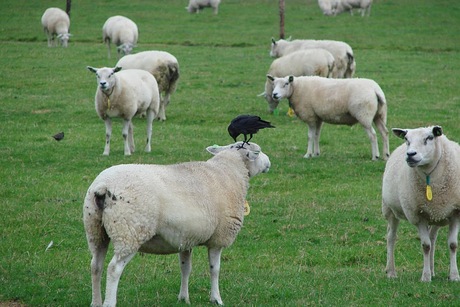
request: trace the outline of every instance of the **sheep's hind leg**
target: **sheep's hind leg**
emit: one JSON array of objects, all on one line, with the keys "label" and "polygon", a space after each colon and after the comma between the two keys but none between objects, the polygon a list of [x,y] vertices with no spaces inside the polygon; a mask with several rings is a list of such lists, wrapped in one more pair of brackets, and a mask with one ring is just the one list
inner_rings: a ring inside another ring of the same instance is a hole
[{"label": "sheep's hind leg", "polygon": [[378,160],[380,155],[379,152],[377,138],[376,132],[372,126],[372,124],[369,124],[369,126],[364,126],[363,124],[364,129],[365,129],[371,143],[372,153],[372,160]]},{"label": "sheep's hind leg", "polygon": [[106,132],[106,141],[104,150],[103,155],[109,155],[110,151],[110,142],[112,131],[112,126],[111,119],[109,118],[107,118],[103,121],[105,122]]},{"label": "sheep's hind leg", "polygon": [[151,141],[153,126],[153,122],[155,115],[153,111],[154,110],[148,109],[147,112],[147,137],[145,149],[145,152],[151,152]]},{"label": "sheep's hind leg", "polygon": [[210,297],[211,302],[219,305],[223,305],[223,303],[220,295],[219,286],[220,259],[221,258],[222,248],[208,248],[208,256],[210,268],[211,278],[211,299]]},{"label": "sheep's hind leg", "polygon": [[188,290],[189,278],[191,273],[192,267],[192,250],[187,250],[189,251],[184,251],[179,253],[179,257],[181,272],[181,281],[180,292],[178,296],[178,300],[180,301],[184,301],[188,304],[190,304],[189,294]]},{"label": "sheep's hind leg", "polygon": [[459,222],[459,217],[454,217],[450,223],[449,228],[448,242],[450,253],[450,267],[449,280],[454,281],[460,281],[460,278],[457,265],[457,257],[456,259],[457,254],[458,242]]},{"label": "sheep's hind leg", "polygon": [[134,256],[137,252],[134,252],[126,256],[120,257],[115,254],[110,262],[108,266],[107,273],[106,298],[105,296],[104,306],[116,306],[117,290],[119,281],[122,273],[125,267]]},{"label": "sheep's hind leg", "polygon": [[92,256],[91,265],[92,289],[92,301],[91,306],[102,306],[101,283],[101,279],[103,270],[104,260],[108,250],[109,240],[103,240],[99,246],[96,249]]}]

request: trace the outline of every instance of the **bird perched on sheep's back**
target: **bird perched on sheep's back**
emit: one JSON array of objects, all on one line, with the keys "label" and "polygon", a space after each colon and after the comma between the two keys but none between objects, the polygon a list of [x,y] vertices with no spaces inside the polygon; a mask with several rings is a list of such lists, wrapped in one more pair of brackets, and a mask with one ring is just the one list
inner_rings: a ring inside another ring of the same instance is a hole
[{"label": "bird perched on sheep's back", "polygon": [[[244,136],[244,140],[242,145],[243,147],[244,143],[249,144],[249,141],[252,139],[253,135],[257,133],[260,129],[267,128],[275,128],[270,122],[263,120],[258,116],[252,115],[240,115],[233,119],[228,127],[228,131],[230,135],[236,143],[238,135],[243,134]],[[249,139],[247,138],[249,134]]]}]

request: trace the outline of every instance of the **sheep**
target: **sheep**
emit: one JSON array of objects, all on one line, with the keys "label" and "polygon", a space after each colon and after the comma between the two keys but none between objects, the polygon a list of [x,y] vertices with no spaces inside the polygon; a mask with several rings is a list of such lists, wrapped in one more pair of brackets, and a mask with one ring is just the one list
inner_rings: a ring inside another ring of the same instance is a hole
[{"label": "sheep", "polygon": [[[267,73],[268,74],[275,77],[283,77],[288,75],[299,76],[315,75],[325,77],[330,77],[335,63],[334,58],[331,53],[324,49],[305,49],[290,53],[274,60],[271,65]],[[265,97],[265,98],[269,104],[274,104],[272,96],[273,88],[273,84],[270,80],[266,80],[265,85],[265,92],[259,95]]]},{"label": "sheep", "polygon": [[370,12],[373,0],[335,0],[336,3],[334,16],[335,15],[346,11],[349,11],[352,16],[353,14],[353,8],[357,8],[361,11],[361,15],[362,17],[367,16],[365,15],[370,16]]},{"label": "sheep", "polygon": [[133,48],[137,44],[138,38],[138,28],[136,24],[130,19],[126,17],[117,15],[118,16],[113,16],[107,19],[103,26],[102,30],[103,42],[107,43],[108,51],[108,57],[111,58],[111,50],[110,45],[112,41],[117,47],[117,52],[118,56],[122,55],[130,54]]},{"label": "sheep", "polygon": [[52,47],[54,45],[54,37],[58,38],[60,42],[63,47],[67,47],[69,38],[72,35],[69,33],[70,21],[68,14],[60,8],[53,7],[47,9],[42,16],[41,21],[44,31],[47,37],[48,47]]},{"label": "sheep", "polygon": [[334,57],[335,61],[335,65],[332,74],[332,78],[349,78],[353,77],[356,67],[352,48],[344,42],[329,40],[296,40],[290,41],[281,39],[277,41],[272,37],[270,56],[276,58],[301,49],[305,49],[320,48],[328,50]]},{"label": "sheep", "polygon": [[106,67],[98,68],[87,66],[88,70],[96,74],[98,87],[97,86],[95,97],[95,105],[98,116],[105,122],[106,132],[106,141],[103,155],[109,155],[110,151],[110,142],[112,130],[111,117],[119,117],[123,118],[123,124],[122,133],[124,141],[124,154],[128,156],[134,152],[135,148],[134,144],[132,118],[137,114],[144,112],[147,114],[147,143],[145,149],[146,152],[151,152],[152,122],[157,115],[159,110],[160,97],[156,80],[151,74],[143,70],[131,69],[120,71],[121,67],[110,68]]},{"label": "sheep", "polygon": [[211,302],[223,305],[219,289],[220,258],[223,248],[230,246],[234,241],[243,224],[245,201],[249,178],[258,174],[268,172],[270,165],[270,160],[255,143],[247,144],[241,149],[242,142],[224,146],[210,146],[206,150],[215,156],[206,161],[184,163],[172,165],[149,165],[129,164],[113,166],[100,173],[90,186],[85,197],[83,209],[83,220],[89,249],[92,255],[91,265],[92,285],[92,306],[102,306],[101,287],[101,275],[110,239],[113,243],[114,255],[108,266],[105,300],[104,306],[116,306],[117,286],[124,268],[137,252],[156,254],[169,254],[178,253],[181,270],[181,284],[178,299],[189,303],[188,282],[192,266],[191,260],[192,248],[202,245],[207,246],[211,275]]},{"label": "sheep", "polygon": [[375,81],[368,79],[333,79],[315,76],[304,76],[300,77],[288,76],[280,79],[269,75],[267,77],[273,84],[274,89],[272,94],[275,104],[268,104],[271,110],[275,109],[282,98],[288,98],[290,106],[298,117],[308,125],[308,147],[304,159],[320,155],[319,141],[321,129],[323,122],[342,125],[352,125],[359,123],[364,127],[371,142],[372,154],[372,161],[380,158],[376,133],[372,125],[373,121],[383,138],[383,159],[385,160],[390,156],[389,148],[388,131],[386,127],[387,113],[387,105],[384,93],[380,87]]},{"label": "sheep", "polygon": [[199,11],[206,7],[212,7],[213,9],[213,14],[216,15],[218,14],[218,8],[221,1],[222,0],[189,0],[189,4],[186,8],[186,10],[190,13],[199,13]]},{"label": "sheep", "polygon": [[157,81],[160,94],[163,93],[163,97],[161,97],[159,113],[158,118],[163,121],[166,120],[165,109],[170,101],[170,95],[175,92],[179,76],[179,64],[176,58],[170,53],[163,51],[145,51],[140,53],[125,56],[120,59],[116,65],[117,67],[121,67],[124,69],[142,69],[151,73]]},{"label": "sheep", "polygon": [[438,231],[441,226],[449,225],[448,240],[448,245],[450,253],[450,269],[449,280],[454,281],[459,281],[460,277],[458,272],[456,256],[458,244],[458,235],[460,224],[460,148],[459,144],[450,140],[444,135],[441,126],[431,126],[412,129],[392,129],[395,135],[405,140],[405,144],[399,146],[391,155],[386,165],[383,177],[382,188],[382,213],[388,222],[387,235],[387,258],[386,271],[388,278],[396,278],[394,255],[394,249],[398,225],[401,219],[407,220],[417,228],[421,243],[424,261],[421,281],[429,283],[434,275],[434,261],[435,247]]},{"label": "sheep", "polygon": [[335,16],[336,14],[337,2],[340,0],[318,0],[318,4],[320,8],[324,15],[329,16]]}]

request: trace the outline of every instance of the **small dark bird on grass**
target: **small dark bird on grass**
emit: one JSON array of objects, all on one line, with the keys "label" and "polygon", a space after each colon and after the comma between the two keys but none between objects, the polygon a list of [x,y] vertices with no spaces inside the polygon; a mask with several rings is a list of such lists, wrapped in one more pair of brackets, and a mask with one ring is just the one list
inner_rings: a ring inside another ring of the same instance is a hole
[{"label": "small dark bird on grass", "polygon": [[61,133],[58,133],[54,135],[53,134],[53,138],[57,141],[59,141],[63,139],[64,137],[64,132],[59,132]]},{"label": "small dark bird on grass", "polygon": [[[253,134],[257,133],[259,129],[268,128],[275,128],[270,122],[263,120],[258,116],[252,115],[240,115],[233,119],[228,127],[228,131],[230,135],[236,143],[238,135],[243,134],[244,136],[244,140],[242,146],[246,143],[249,144],[249,142],[252,138]],[[249,134],[249,140],[247,137]]]}]

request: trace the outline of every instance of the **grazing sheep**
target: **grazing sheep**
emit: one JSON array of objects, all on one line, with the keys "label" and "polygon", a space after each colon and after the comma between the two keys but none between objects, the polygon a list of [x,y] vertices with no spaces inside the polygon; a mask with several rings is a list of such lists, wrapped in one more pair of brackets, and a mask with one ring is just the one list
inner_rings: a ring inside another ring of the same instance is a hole
[{"label": "grazing sheep", "polygon": [[103,42],[107,43],[108,51],[108,57],[111,58],[111,50],[110,46],[111,42],[117,46],[117,50],[118,56],[122,55],[130,54],[133,48],[136,44],[138,40],[138,28],[136,24],[130,19],[126,17],[117,15],[118,16],[113,16],[107,19],[103,26],[102,30]]},{"label": "grazing sheep", "polygon": [[337,4],[339,0],[318,0],[318,4],[320,8],[324,15],[329,16],[335,16],[336,14]]},{"label": "grazing sheep", "polygon": [[218,8],[221,1],[222,0],[189,0],[189,4],[186,8],[186,10],[190,13],[199,13],[199,11],[206,7],[212,7],[213,9],[213,14],[216,15],[218,14]]},{"label": "grazing sheep", "polygon": [[96,68],[87,66],[88,70],[96,74],[98,87],[96,91],[95,100],[96,111],[100,118],[105,121],[106,131],[106,139],[104,155],[109,155],[110,151],[110,141],[112,130],[111,117],[122,117],[124,122],[122,132],[124,143],[124,155],[131,155],[135,149],[133,135],[133,131],[132,118],[137,114],[146,112],[147,116],[147,143],[145,149],[146,152],[151,152],[151,146],[152,124],[159,110],[160,97],[156,80],[151,74],[143,70],[131,69],[120,71],[121,67],[109,68],[105,67],[101,68]]},{"label": "grazing sheep", "polygon": [[52,7],[47,9],[42,16],[41,21],[44,31],[47,37],[48,47],[56,46],[54,39],[55,35],[60,42],[63,47],[67,47],[69,38],[72,35],[69,33],[70,21],[69,17],[66,12],[59,8]]},{"label": "grazing sheep", "polygon": [[387,105],[384,93],[380,87],[375,81],[368,79],[334,79],[312,76],[275,78],[269,75],[267,77],[273,84],[274,89],[272,94],[275,104],[269,104],[271,110],[275,109],[282,98],[288,98],[290,106],[298,117],[308,125],[308,149],[304,157],[320,156],[319,139],[323,122],[342,125],[352,125],[359,123],[364,127],[370,140],[372,149],[372,161],[380,158],[376,133],[372,125],[373,121],[383,138],[383,159],[387,159],[390,153],[389,148],[388,131],[386,127],[387,113]]},{"label": "grazing sheep", "polygon": [[353,9],[358,8],[361,12],[361,16],[364,17],[365,15],[370,16],[370,12],[373,0],[335,0],[336,2],[336,6],[334,15],[344,12],[349,11],[352,16],[353,14]]},{"label": "grazing sheep", "polygon": [[170,101],[170,95],[175,92],[179,75],[179,64],[176,58],[170,53],[163,51],[145,51],[140,53],[125,56],[120,59],[116,65],[117,67],[121,67],[124,69],[142,69],[151,73],[157,81],[160,94],[163,93],[163,97],[161,97],[159,113],[158,118],[163,121],[166,120],[165,109]]},{"label": "grazing sheep", "polygon": [[356,70],[356,65],[353,54],[353,50],[348,44],[339,41],[325,40],[296,40],[290,41],[281,39],[276,41],[272,37],[272,41],[270,55],[272,57],[280,57],[299,50],[304,49],[320,48],[325,49],[333,55],[335,60],[335,65],[332,74],[332,78],[351,78]]},{"label": "grazing sheep", "polygon": [[434,261],[435,247],[438,231],[441,226],[449,225],[448,244],[450,255],[450,270],[449,279],[453,281],[460,281],[456,258],[458,243],[458,235],[460,224],[460,148],[459,144],[449,140],[443,133],[441,126],[431,126],[431,127],[412,129],[392,129],[395,135],[405,140],[406,144],[398,147],[392,154],[387,163],[383,177],[382,192],[382,213],[388,222],[387,235],[387,258],[386,271],[389,278],[396,277],[394,257],[394,249],[399,221],[404,218],[417,227],[422,247],[424,263],[421,281],[429,282],[434,275]]},{"label": "grazing sheep", "polygon": [[83,219],[89,248],[92,255],[91,267],[92,283],[92,306],[102,306],[101,279],[105,256],[111,239],[114,249],[114,255],[108,266],[105,300],[104,306],[115,306],[119,280],[124,268],[137,252],[157,254],[169,254],[178,253],[181,270],[181,284],[178,299],[189,303],[188,282],[192,267],[191,258],[193,247],[203,245],[207,247],[211,274],[211,302],[223,305],[219,290],[220,259],[223,248],[230,246],[234,241],[243,224],[245,202],[249,178],[269,170],[270,160],[255,143],[247,144],[241,149],[241,141],[234,144],[220,147],[215,145],[206,149],[215,156],[206,161],[184,163],[172,165],[139,165],[131,164],[114,166],[101,172],[88,189],[83,208]]},{"label": "grazing sheep", "polygon": [[[324,49],[305,49],[290,53],[274,60],[270,66],[267,74],[276,77],[282,77],[290,75],[297,76],[310,76],[315,75],[325,77],[330,77],[334,66],[334,58],[331,53]],[[271,104],[277,103],[272,99],[273,86],[273,82],[267,79],[265,85],[265,92],[260,96],[264,96],[268,103]]]}]

